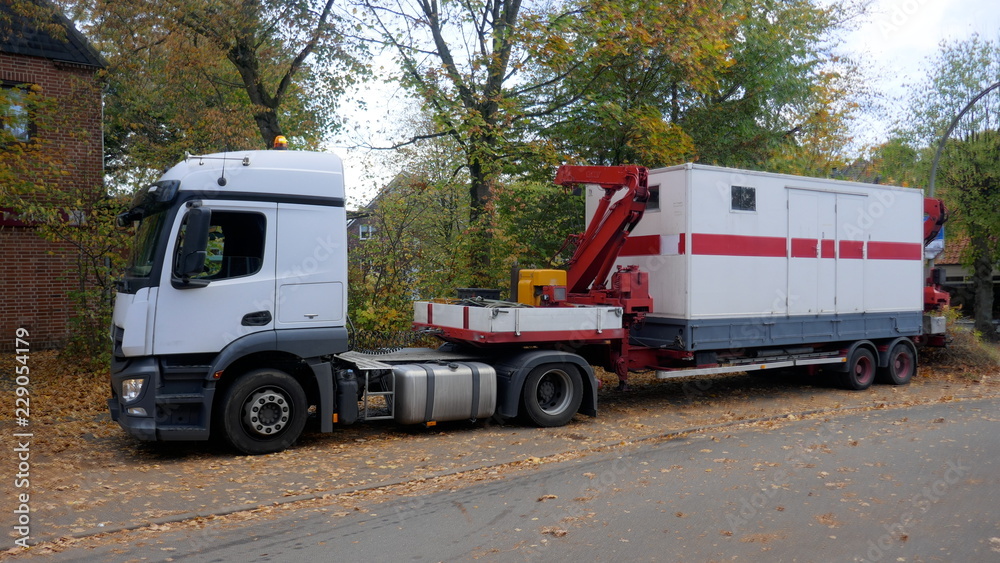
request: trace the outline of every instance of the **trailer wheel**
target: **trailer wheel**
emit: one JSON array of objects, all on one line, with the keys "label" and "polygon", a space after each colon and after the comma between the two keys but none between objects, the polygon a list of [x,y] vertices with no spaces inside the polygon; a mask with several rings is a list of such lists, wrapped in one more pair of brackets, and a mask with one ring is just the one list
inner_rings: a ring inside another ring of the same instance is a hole
[{"label": "trailer wheel", "polygon": [[874,381],[877,364],[874,355],[869,349],[862,347],[857,347],[851,354],[848,363],[848,371],[842,374],[842,383],[847,389],[856,390],[863,390],[869,388]]},{"label": "trailer wheel", "polygon": [[565,425],[576,413],[582,401],[583,389],[581,376],[574,366],[562,363],[540,365],[533,369],[526,378],[522,392],[523,413],[531,423],[543,427],[553,427]]},{"label": "trailer wheel", "polygon": [[897,342],[891,348],[889,354],[888,363],[885,368],[880,368],[877,373],[877,378],[880,382],[887,383],[894,385],[904,385],[909,383],[915,374],[917,362],[915,353],[911,345],[906,342]]},{"label": "trailer wheel", "polygon": [[307,417],[307,407],[306,396],[299,382],[287,373],[277,370],[265,368],[252,371],[242,376],[228,389],[223,402],[222,424],[225,439],[236,449],[246,454],[256,455],[280,451],[292,445],[302,433]]}]

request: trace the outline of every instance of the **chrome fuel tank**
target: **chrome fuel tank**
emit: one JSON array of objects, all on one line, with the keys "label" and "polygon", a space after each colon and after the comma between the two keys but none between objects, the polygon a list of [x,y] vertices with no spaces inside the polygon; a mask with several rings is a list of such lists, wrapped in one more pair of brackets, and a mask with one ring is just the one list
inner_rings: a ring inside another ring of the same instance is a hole
[{"label": "chrome fuel tank", "polygon": [[485,418],[491,416],[495,412],[497,398],[496,371],[492,366],[478,362],[441,362],[443,363],[405,364],[393,366],[395,389],[395,421],[406,424],[440,421]]}]

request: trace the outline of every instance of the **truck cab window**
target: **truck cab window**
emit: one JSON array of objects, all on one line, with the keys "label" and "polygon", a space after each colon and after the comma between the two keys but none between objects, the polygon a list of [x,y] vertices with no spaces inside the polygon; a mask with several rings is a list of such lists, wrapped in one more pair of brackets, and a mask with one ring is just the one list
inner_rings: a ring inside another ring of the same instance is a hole
[{"label": "truck cab window", "polygon": [[[252,275],[260,271],[263,261],[266,220],[263,214],[246,212],[213,211],[209,234],[205,271],[201,274],[193,277],[197,279],[219,280]],[[182,247],[187,224],[186,220],[181,226],[175,248],[178,253]],[[175,266],[179,256],[175,256]]]}]

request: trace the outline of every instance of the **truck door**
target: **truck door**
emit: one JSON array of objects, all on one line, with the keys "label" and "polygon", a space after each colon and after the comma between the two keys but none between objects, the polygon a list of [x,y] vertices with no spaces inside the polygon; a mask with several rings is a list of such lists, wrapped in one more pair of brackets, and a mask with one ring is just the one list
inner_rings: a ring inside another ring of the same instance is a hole
[{"label": "truck door", "polygon": [[153,353],[157,355],[170,354],[215,353],[237,338],[255,332],[274,329],[275,255],[274,231],[277,204],[262,202],[233,203],[227,202],[212,203],[207,201],[202,204],[212,212],[205,272],[191,278],[200,283],[178,288],[175,283],[174,267],[184,234],[186,213],[179,213],[171,232],[171,242],[166,252],[157,300],[153,336]]}]

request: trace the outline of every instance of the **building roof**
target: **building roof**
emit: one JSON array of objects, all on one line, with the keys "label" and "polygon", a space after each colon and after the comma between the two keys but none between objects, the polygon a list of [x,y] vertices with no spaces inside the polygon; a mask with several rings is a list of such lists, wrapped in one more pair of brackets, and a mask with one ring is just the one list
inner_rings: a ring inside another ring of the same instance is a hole
[{"label": "building roof", "polygon": [[957,265],[961,264],[961,257],[962,253],[969,244],[969,238],[964,236],[946,239],[944,249],[941,255],[936,259],[935,263],[939,265]]},{"label": "building roof", "polygon": [[[9,1],[0,2],[0,52],[39,57],[47,59],[98,68],[103,68],[108,65],[103,58],[89,43],[73,24],[45,0],[33,0],[31,10],[16,10]],[[49,20],[50,25],[38,20],[44,17]],[[56,32],[58,28],[65,29],[65,34]]]}]

